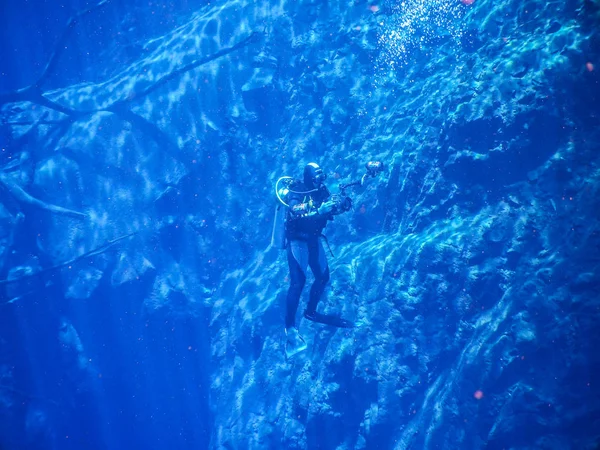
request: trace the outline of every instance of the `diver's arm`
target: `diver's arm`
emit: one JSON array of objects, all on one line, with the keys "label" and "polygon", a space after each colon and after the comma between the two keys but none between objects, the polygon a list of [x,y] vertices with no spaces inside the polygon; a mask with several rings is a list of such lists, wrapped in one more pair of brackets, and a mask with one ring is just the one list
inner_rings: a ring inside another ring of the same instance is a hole
[{"label": "diver's arm", "polygon": [[317,216],[331,216],[334,206],[334,202],[330,201],[325,202],[317,208],[311,199],[307,202],[301,202],[297,199],[292,199],[289,204],[291,214],[294,219],[309,218]]},{"label": "diver's arm", "polygon": [[293,200],[289,203],[291,214],[294,219],[306,218],[311,217],[318,214],[318,210],[314,205],[313,201],[305,202],[301,202],[297,200]]}]

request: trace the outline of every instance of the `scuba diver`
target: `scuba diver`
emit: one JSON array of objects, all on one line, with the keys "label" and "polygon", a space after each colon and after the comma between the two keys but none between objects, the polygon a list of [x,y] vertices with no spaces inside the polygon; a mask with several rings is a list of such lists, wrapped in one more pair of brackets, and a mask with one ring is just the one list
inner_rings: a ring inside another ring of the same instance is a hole
[{"label": "scuba diver", "polygon": [[[307,346],[296,326],[296,314],[302,292],[306,282],[308,266],[316,278],[310,290],[309,300],[303,316],[311,321],[343,328],[353,328],[355,323],[337,316],[317,313],[317,306],[330,277],[326,254],[320,237],[326,239],[322,233],[328,222],[338,215],[350,210],[352,206],[352,200],[344,194],[344,189],[352,185],[363,184],[366,175],[361,181],[342,186],[342,194],[331,195],[324,183],[326,175],[316,163],[311,162],[305,166],[302,181],[287,177],[280,178],[276,185],[276,193],[280,203],[276,216],[272,241],[280,248],[286,248],[291,282],[287,293],[285,327],[286,337],[286,353],[288,357],[305,350]],[[373,176],[384,168],[380,162],[367,163],[368,175]],[[376,172],[369,172],[369,164],[378,164]]]}]

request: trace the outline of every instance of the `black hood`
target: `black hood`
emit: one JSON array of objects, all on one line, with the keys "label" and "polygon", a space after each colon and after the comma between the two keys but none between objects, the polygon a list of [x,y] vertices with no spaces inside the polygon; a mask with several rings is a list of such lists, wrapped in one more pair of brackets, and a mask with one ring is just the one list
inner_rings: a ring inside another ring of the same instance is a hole
[{"label": "black hood", "polygon": [[326,178],[326,174],[322,170],[316,163],[310,163],[305,166],[304,171],[304,182],[305,186],[309,189],[314,189],[320,186],[324,182]]}]

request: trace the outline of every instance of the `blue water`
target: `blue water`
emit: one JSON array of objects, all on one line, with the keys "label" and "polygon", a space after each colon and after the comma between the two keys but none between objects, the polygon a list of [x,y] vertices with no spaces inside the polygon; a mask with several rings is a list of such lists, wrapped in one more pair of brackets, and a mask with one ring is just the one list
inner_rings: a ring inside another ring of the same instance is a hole
[{"label": "blue water", "polygon": [[[292,1],[25,1],[0,3],[0,449],[600,449],[600,335],[597,331],[600,315],[600,152],[600,5],[590,0],[554,3],[479,0]],[[354,206],[327,225],[327,256],[331,277],[318,309],[323,313],[340,315],[361,325],[352,329],[338,329],[302,319],[313,277],[308,277],[296,322],[309,348],[289,359],[285,355],[284,322],[289,275],[286,253],[271,246],[276,182],[282,176],[301,178],[304,166],[313,160],[328,174],[326,184],[333,193],[364,175],[367,161],[383,161],[384,172],[347,191]]]}]

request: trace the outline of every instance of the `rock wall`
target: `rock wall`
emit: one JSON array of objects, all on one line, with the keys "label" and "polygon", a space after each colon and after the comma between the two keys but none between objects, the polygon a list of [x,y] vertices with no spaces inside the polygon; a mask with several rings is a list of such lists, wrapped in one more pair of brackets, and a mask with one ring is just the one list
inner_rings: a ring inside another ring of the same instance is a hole
[{"label": "rock wall", "polygon": [[[228,275],[213,313],[215,340],[212,353],[222,368],[214,377],[213,393],[223,412],[216,420],[212,448],[277,448],[282,441],[285,448],[467,448],[582,447],[598,440],[593,417],[598,407],[598,388],[592,378],[599,361],[591,350],[597,343],[591,317],[597,317],[598,260],[592,255],[597,247],[597,161],[595,145],[599,75],[589,63],[597,58],[597,6],[590,4],[468,3],[459,28],[423,46],[414,46],[412,57],[378,47],[378,43],[394,44],[385,34],[391,24],[401,22],[394,9],[355,2],[355,9],[329,3],[327,8],[309,8],[314,17],[311,28],[304,25],[306,10],[293,16],[288,41],[297,46],[311,40],[321,44],[301,51],[305,64],[296,66],[290,123],[302,126],[295,144],[342,178],[356,177],[365,159],[381,159],[391,167],[385,183],[373,184],[357,195],[355,213],[337,218],[329,234],[334,246],[331,288],[321,307],[355,319],[364,325],[352,332],[301,323],[309,348],[307,356],[286,362],[282,356],[284,299],[287,286],[285,258],[266,252],[247,270]],[[383,64],[398,61],[390,74]],[[297,120],[308,112],[308,124]]]},{"label": "rock wall", "polygon": [[[170,444],[216,448],[551,448],[585,448],[598,440],[599,391],[592,375],[599,366],[593,322],[598,318],[598,153],[598,4],[587,0],[560,3],[465,1],[461,4],[412,2],[376,4],[357,2],[221,2],[203,7],[166,35],[146,41],[137,59],[120,67],[120,47],[106,48],[116,66],[105,79],[39,92],[32,90],[2,97],[0,268],[4,326],[0,379],[6,440],[17,441],[23,432],[36,442],[60,439],[70,419],[57,419],[50,405],[88,396],[90,405],[103,393],[133,392],[142,400],[128,401],[125,410],[131,417],[147,409],[134,428],[138,433],[162,423],[151,412],[163,409],[179,416],[181,439]],[[320,308],[358,320],[363,326],[349,332],[301,322],[300,329],[310,346],[307,353],[287,362],[283,353],[283,319],[288,282],[285,256],[268,247],[274,206],[273,186],[279,175],[299,175],[302,165],[316,159],[330,175],[331,186],[360,177],[366,160],[384,160],[388,173],[353,194],[356,209],[335,219],[327,231],[335,256],[329,262],[333,279]],[[66,373],[86,394],[62,388],[56,400],[50,394]],[[52,357],[20,364],[19,353],[64,355],[60,366]],[[100,405],[86,414],[116,420],[110,405]],[[31,387],[36,375],[51,366],[54,373],[41,386]],[[159,434],[149,434],[144,445],[158,445]],[[22,330],[41,329],[40,333],[24,340]],[[106,442],[117,446],[125,431]],[[21,397],[29,399],[27,407],[16,407]],[[153,392],[170,384],[164,397]]]}]

